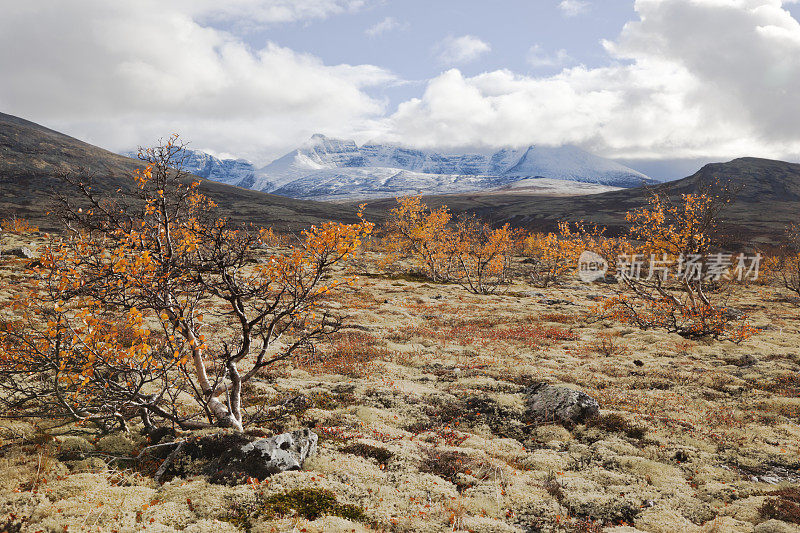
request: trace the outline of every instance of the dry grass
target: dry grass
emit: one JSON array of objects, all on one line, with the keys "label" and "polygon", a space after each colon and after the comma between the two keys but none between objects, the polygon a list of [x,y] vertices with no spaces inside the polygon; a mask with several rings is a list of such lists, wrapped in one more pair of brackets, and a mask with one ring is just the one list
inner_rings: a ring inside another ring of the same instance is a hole
[{"label": "dry grass", "polygon": [[377,369],[377,360],[391,358],[391,352],[381,346],[382,342],[377,337],[361,332],[344,331],[334,335],[326,342],[321,344],[314,353],[307,353],[299,358],[294,363],[294,367],[315,374],[337,374],[351,377],[366,378],[372,375]]},{"label": "dry grass", "polygon": [[601,356],[608,357],[615,357],[629,354],[630,352],[623,339],[621,339],[619,333],[612,333],[600,332],[593,341],[589,343],[588,348],[593,352]]}]

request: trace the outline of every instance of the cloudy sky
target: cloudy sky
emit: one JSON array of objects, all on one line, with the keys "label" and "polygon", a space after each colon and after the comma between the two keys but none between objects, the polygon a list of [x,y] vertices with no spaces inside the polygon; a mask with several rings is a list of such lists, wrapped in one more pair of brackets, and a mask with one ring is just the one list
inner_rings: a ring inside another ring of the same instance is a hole
[{"label": "cloudy sky", "polygon": [[0,111],[27,118],[117,152],[153,142],[176,131],[195,148],[265,164],[317,132],[364,141],[373,140],[446,151],[487,150],[503,146],[575,144],[600,155],[619,159],[657,177],[683,177],[702,162],[748,155],[800,161],[800,4],[791,0],[425,0],[0,0]]}]

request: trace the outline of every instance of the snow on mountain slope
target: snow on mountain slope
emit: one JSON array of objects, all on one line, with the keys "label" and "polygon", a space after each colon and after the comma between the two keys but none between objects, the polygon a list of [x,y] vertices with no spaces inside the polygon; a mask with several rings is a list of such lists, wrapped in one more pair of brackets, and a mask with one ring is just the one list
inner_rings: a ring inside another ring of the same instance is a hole
[{"label": "snow on mountain slope", "polygon": [[267,192],[271,192],[283,186],[320,170],[353,167],[364,167],[363,158],[355,142],[332,139],[316,134],[299,148],[265,166],[258,171],[256,178],[251,188]]},{"label": "snow on mountain slope", "polygon": [[192,151],[187,154],[189,156],[184,163],[185,169],[201,177],[225,183],[231,185],[237,185],[249,188],[248,183],[253,181],[256,169],[252,163],[243,159],[225,159],[221,160],[208,154],[197,151]]},{"label": "snow on mountain slope", "polygon": [[360,168],[385,168],[427,174],[484,176],[499,176],[519,159],[518,151],[503,151],[491,156],[477,154],[455,155],[444,155],[430,151],[417,150],[388,145],[368,144],[359,147],[352,141],[332,139],[316,134],[299,148],[280,158],[259,170],[259,179],[254,188],[265,190],[271,185],[277,189],[298,179],[313,174],[319,175],[316,171],[327,169]]},{"label": "snow on mountain slope", "polygon": [[460,193],[488,189],[510,184],[508,180],[502,177],[423,173],[388,167],[367,167],[365,168],[338,168],[313,171],[304,177],[291,182],[273,191],[271,193],[296,198],[330,201],[354,199],[370,199],[406,195]]},{"label": "snow on mountain slope", "polygon": [[522,194],[556,196],[573,196],[597,194],[614,191],[623,189],[620,187],[616,187],[600,184],[574,181],[561,179],[541,178],[524,178],[517,181],[513,181],[508,185],[487,192],[487,194]]},{"label": "snow on mountain slope", "polygon": [[553,147],[537,147],[531,146],[514,166],[503,173],[507,176],[532,177],[542,177],[603,184],[620,187],[635,187],[640,185],[644,182],[652,182],[648,176],[610,160],[598,157],[573,146]]},{"label": "snow on mountain slope", "polygon": [[[333,139],[317,134],[299,148],[259,170],[253,188],[296,197],[313,197],[318,193],[324,196],[346,194],[362,196],[387,191],[378,177],[388,173],[395,176],[395,189],[423,191],[427,193],[452,192],[453,187],[462,192],[486,189],[524,178],[539,177],[601,184],[616,187],[631,187],[653,182],[647,176],[613,161],[598,157],[572,146],[556,147],[531,147],[526,150],[505,149],[490,155],[478,154],[464,154],[446,155],[435,152],[378,144],[366,144],[360,147],[354,141]],[[440,186],[447,182],[446,191],[435,190],[437,182]],[[374,188],[366,179],[371,174],[375,179]],[[443,179],[432,179],[431,175],[450,177]],[[480,179],[466,180],[465,176],[472,176]],[[353,169],[370,170],[366,174]],[[342,183],[336,191],[336,183]]]},{"label": "snow on mountain slope", "polygon": [[[183,170],[204,178],[230,185],[252,188],[251,185],[255,180],[256,167],[248,161],[243,159],[220,159],[201,151],[185,149],[185,158],[182,165]],[[128,152],[121,154],[132,158],[137,158],[137,152]]]},{"label": "snow on mountain slope", "polygon": [[[524,178],[544,178],[606,185],[612,187],[634,187],[652,181],[647,176],[613,161],[598,157],[572,146],[553,148],[533,146],[525,150],[505,149],[492,154],[447,154],[372,143],[359,146],[352,140],[335,139],[316,134],[298,148],[260,169],[245,160],[221,160],[202,152],[190,151],[184,167],[199,176],[234,185],[296,198],[315,199],[342,199],[373,198],[411,194],[441,194],[488,190],[509,185]],[[564,183],[565,189],[575,190],[575,186]]]}]

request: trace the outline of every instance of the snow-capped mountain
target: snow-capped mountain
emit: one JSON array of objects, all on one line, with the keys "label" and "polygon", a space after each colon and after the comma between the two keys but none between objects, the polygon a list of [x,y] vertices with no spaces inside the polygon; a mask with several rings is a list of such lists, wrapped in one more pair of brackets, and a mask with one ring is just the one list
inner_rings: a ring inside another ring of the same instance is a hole
[{"label": "snow-capped mountain", "polygon": [[423,173],[387,167],[367,167],[363,168],[341,168],[318,170],[271,191],[276,194],[292,197],[330,201],[353,199],[369,199],[421,194],[443,194],[485,190],[507,185],[509,181],[500,177]]},{"label": "snow-capped mountain", "polygon": [[541,177],[600,184],[624,188],[641,186],[642,182],[655,183],[649,177],[639,172],[624,166],[614,161],[596,156],[574,146],[550,147],[542,147],[530,146],[523,154],[515,164],[504,172],[503,176],[532,177]]},{"label": "snow-capped mountain", "polygon": [[231,185],[239,185],[248,188],[246,183],[253,183],[256,170],[255,166],[249,161],[242,159],[220,159],[200,151],[187,151],[187,158],[183,164],[186,170],[204,178],[225,183]]},{"label": "snow-capped mountain", "polygon": [[[654,181],[645,175],[613,161],[596,156],[572,146],[551,148],[532,146],[524,150],[504,149],[492,154],[463,154],[447,155],[432,151],[410,149],[391,145],[369,144],[358,146],[354,141],[335,139],[316,134],[298,148],[260,169],[243,160],[220,160],[202,152],[191,152],[184,164],[185,169],[200,176],[233,185],[296,198],[324,200],[338,200],[385,197],[409,194],[441,194],[480,191],[508,187],[515,182],[526,179],[543,178],[603,185],[611,187],[633,187]],[[581,190],[573,185],[565,183],[566,190]]]},{"label": "snow-capped mountain", "polygon": [[[197,150],[185,149],[185,158],[182,164],[182,169],[200,177],[227,184],[251,188],[248,184],[254,182],[257,169],[251,162],[243,159],[220,159],[204,152]],[[128,152],[121,154],[129,157],[137,158],[137,152]]]}]

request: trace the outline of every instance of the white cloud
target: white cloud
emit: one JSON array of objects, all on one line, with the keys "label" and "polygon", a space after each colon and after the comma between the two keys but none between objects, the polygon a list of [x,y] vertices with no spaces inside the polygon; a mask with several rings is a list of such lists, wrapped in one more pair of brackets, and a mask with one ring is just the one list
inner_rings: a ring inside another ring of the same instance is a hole
[{"label": "white cloud", "polygon": [[[277,153],[264,154],[264,146],[279,151],[303,140],[313,132],[342,133],[384,113],[384,103],[367,95],[364,89],[393,81],[391,73],[371,65],[324,65],[319,59],[270,43],[255,51],[229,33],[202,26],[184,12],[157,0],[143,0],[135,3],[83,0],[69,4],[54,0],[43,8],[42,2],[18,4],[0,17],[0,109],[54,126],[111,149],[126,149],[139,144],[150,144],[160,136],[176,131],[197,146],[217,147],[261,162]],[[332,2],[306,2],[321,8]],[[294,9],[305,2],[292,2]]]},{"label": "white cloud", "polygon": [[591,5],[588,1],[576,0],[562,0],[559,5],[560,10],[561,9],[565,16],[572,17],[587,13],[589,10]]},{"label": "white cloud", "polygon": [[458,37],[449,36],[438,43],[434,48],[434,50],[440,62],[446,65],[456,65],[468,63],[473,61],[491,50],[491,46],[487,43],[476,37],[471,35],[465,35]]},{"label": "white cloud", "polygon": [[[273,23],[288,22],[307,19],[323,18],[337,14],[359,10],[367,4],[367,0],[227,0],[223,1],[215,0],[171,0],[171,7],[191,16],[204,20],[231,20],[239,22],[244,18],[251,23]],[[124,4],[136,4],[131,0],[119,0]]]},{"label": "white cloud", "polygon": [[667,61],[688,71],[698,86],[684,95],[684,105],[701,110],[709,124],[720,121],[742,124],[733,136],[749,138],[765,144],[767,149],[774,142],[788,145],[800,142],[797,126],[800,121],[800,24],[783,8],[781,0],[737,0],[724,2],[717,0],[639,0],[636,5],[642,16],[640,22],[628,23],[616,43],[605,43],[609,51],[618,57],[635,60],[642,67],[653,61]]},{"label": "white cloud", "polygon": [[[341,0],[234,0],[224,3],[207,0],[142,1],[42,0],[5,7],[0,22],[0,110],[27,118],[112,149],[127,149],[175,131],[198,147],[236,154],[263,163],[316,132],[435,148],[574,143],[607,156],[631,158],[718,158],[748,155],[783,158],[800,155],[800,25],[783,7],[781,0],[636,0],[637,20],[627,23],[618,38],[604,43],[611,62],[603,68],[570,67],[550,76],[525,76],[504,69],[468,77],[455,68],[427,81],[423,94],[402,103],[388,115],[385,101],[370,95],[371,90],[398,82],[390,72],[373,65],[326,65],[318,58],[270,43],[254,50],[232,33],[213,28],[203,21],[230,19],[229,28],[245,13],[264,23],[324,17],[363,7],[364,2]],[[436,50],[448,67],[472,61],[492,48],[475,36],[447,38]],[[565,51],[546,52],[535,45],[530,52],[530,65],[561,67],[572,64]]]},{"label": "white cloud", "polygon": [[387,17],[366,30],[365,29],[365,34],[371,37],[376,37],[387,32],[397,29],[408,27],[408,24],[402,24],[392,17]]},{"label": "white cloud", "polygon": [[614,63],[602,68],[571,67],[549,77],[523,76],[504,70],[468,77],[453,69],[431,80],[421,98],[408,100],[381,126],[384,138],[421,146],[485,146],[575,143],[608,156],[637,158],[720,157],[751,155],[783,158],[800,156],[800,25],[776,0],[637,0],[635,7],[641,20],[628,23],[617,40],[604,43]]},{"label": "white cloud", "polygon": [[559,49],[553,54],[547,53],[540,45],[536,44],[529,49],[527,60],[530,65],[536,68],[541,67],[560,67],[572,61],[572,59],[565,49]]}]

